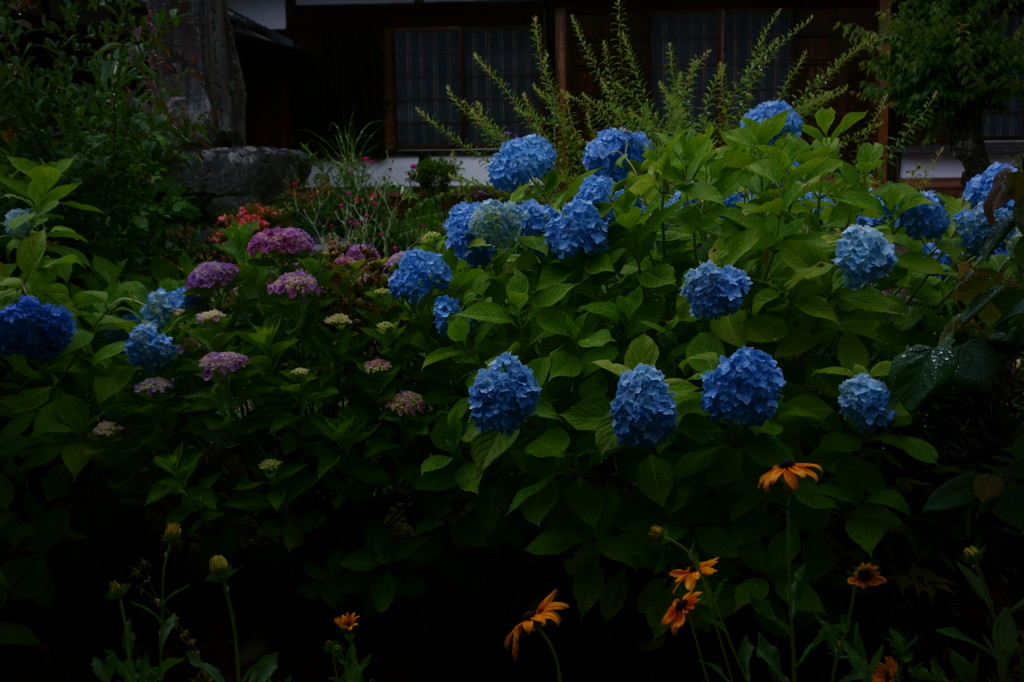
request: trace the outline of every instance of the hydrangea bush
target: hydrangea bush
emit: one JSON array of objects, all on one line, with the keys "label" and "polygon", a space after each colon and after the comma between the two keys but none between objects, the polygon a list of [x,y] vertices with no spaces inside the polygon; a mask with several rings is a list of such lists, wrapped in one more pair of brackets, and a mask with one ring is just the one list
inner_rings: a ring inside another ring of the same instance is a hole
[{"label": "hydrangea bush", "polygon": [[[646,536],[653,522],[700,557],[721,557],[716,577],[723,616],[743,613],[771,633],[786,629],[785,519],[790,518],[801,592],[794,608],[798,629],[820,633],[819,614],[843,612],[847,597],[832,586],[837,567],[874,559],[899,563],[906,533],[926,535],[935,519],[920,519],[922,502],[958,544],[966,533],[956,496],[938,492],[948,481],[999,471],[1007,489],[1020,491],[1020,480],[982,453],[1013,454],[1019,426],[997,421],[970,442],[945,438],[960,415],[941,410],[949,401],[1010,399],[1023,297],[1004,283],[1019,276],[1014,257],[999,255],[978,263],[947,230],[930,240],[952,263],[936,261],[897,219],[923,200],[916,188],[879,179],[884,149],[869,142],[842,154],[841,135],[859,120],[821,111],[796,135],[777,135],[782,116],[724,131],[721,141],[695,131],[604,134],[584,159],[614,184],[569,177],[519,185],[505,201],[458,204],[439,227],[448,233],[386,259],[364,249],[329,251],[295,233],[281,241],[252,224],[229,227],[219,253],[231,267],[171,263],[159,277],[121,283],[118,265],[89,257],[44,222],[13,247],[0,314],[26,293],[67,309],[77,322],[75,337],[47,367],[6,355],[1,418],[14,456],[50,458],[17,471],[17,486],[42,479],[45,467],[70,470],[81,484],[111,485],[161,525],[168,519],[217,539],[246,537],[230,550],[283,561],[302,555],[299,592],[333,607],[358,601],[363,611],[385,611],[397,600],[459,587],[451,569],[474,551],[523,553],[572,582],[575,608],[609,617],[636,608],[660,634],[666,571],[681,556]],[[140,315],[150,291],[174,292],[186,286],[188,314],[173,314],[159,326]],[[766,470],[811,462],[823,475],[765,491],[757,483]],[[1012,504],[999,495],[976,522],[1020,530]],[[101,439],[90,434],[104,420],[122,427]],[[106,340],[107,330],[127,333],[127,340]],[[806,194],[832,199],[807,206]],[[906,480],[930,494],[924,503]],[[271,477],[259,463],[276,460]]]}]

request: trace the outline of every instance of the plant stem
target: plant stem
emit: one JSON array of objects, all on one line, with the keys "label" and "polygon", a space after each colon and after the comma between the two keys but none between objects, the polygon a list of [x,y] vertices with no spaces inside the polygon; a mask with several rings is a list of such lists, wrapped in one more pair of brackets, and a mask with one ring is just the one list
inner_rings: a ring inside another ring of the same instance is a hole
[{"label": "plant stem", "polygon": [[118,599],[118,603],[122,621],[122,646],[125,652],[126,659],[130,662],[132,661],[132,647],[130,643],[129,632],[129,626],[124,605],[123,599]]},{"label": "plant stem", "polygon": [[792,494],[787,490],[785,514],[786,528],[786,587],[788,606],[787,611],[788,617],[790,664],[791,671],[790,676],[790,682],[797,682],[797,667],[795,625],[795,591],[793,587],[792,552],[792,525],[791,516]]},{"label": "plant stem", "polygon": [[558,655],[550,639],[544,631],[545,630],[541,627],[535,629],[539,632],[546,643],[552,655],[554,663],[557,682],[562,682],[562,677]]},{"label": "plant stem", "polygon": [[165,581],[168,562],[172,546],[168,543],[161,569],[159,599],[159,609],[160,617],[158,623],[158,656],[157,663],[160,664],[163,660],[164,643],[163,628],[163,623],[166,611],[165,602]]},{"label": "plant stem", "polygon": [[691,627],[689,628],[692,632],[702,671],[705,682],[710,682],[703,656],[696,631],[691,622]]},{"label": "plant stem", "polygon": [[842,624],[840,637],[835,644],[835,648],[832,669],[830,677],[830,682],[834,682],[836,675],[841,651],[845,646],[845,641],[849,631],[850,625],[852,622],[852,616],[854,604],[857,592],[856,588],[852,588],[846,619]]},{"label": "plant stem", "polygon": [[241,682],[241,675],[239,645],[237,624],[232,602],[229,593],[229,589],[226,581],[222,581],[222,586],[224,595],[227,605],[232,635],[235,669],[235,678],[236,682]]},{"label": "plant stem", "polygon": [[741,674],[746,682],[751,682],[748,673],[744,670],[739,656],[717,604],[715,595],[707,578],[702,577],[698,584],[707,596],[715,621],[715,628],[725,660],[729,679],[733,679],[729,658],[726,653],[722,638],[724,632],[724,642],[728,644],[728,648],[739,669]]}]

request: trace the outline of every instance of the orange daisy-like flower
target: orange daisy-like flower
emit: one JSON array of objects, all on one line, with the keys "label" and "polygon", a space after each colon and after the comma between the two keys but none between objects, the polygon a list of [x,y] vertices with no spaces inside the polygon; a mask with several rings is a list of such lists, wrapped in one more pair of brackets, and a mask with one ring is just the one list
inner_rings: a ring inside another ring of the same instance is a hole
[{"label": "orange daisy-like flower", "polygon": [[341,630],[352,631],[360,624],[357,622],[359,615],[354,612],[343,613],[343,616],[336,617],[333,621]]},{"label": "orange daisy-like flower", "polygon": [[896,682],[898,671],[898,665],[894,658],[890,656],[886,656],[883,660],[878,663],[870,679],[870,682]]},{"label": "orange daisy-like flower", "polygon": [[669,572],[669,575],[675,579],[675,584],[673,588],[673,594],[681,583],[684,585],[687,592],[692,592],[701,575],[710,575],[718,571],[713,566],[718,563],[719,557],[700,562],[698,567],[687,567],[683,569],[675,569]]},{"label": "orange daisy-like flower", "polygon": [[519,638],[523,633],[530,634],[537,628],[541,627],[549,622],[560,625],[560,616],[557,611],[569,608],[568,603],[554,601],[558,590],[554,590],[540,602],[535,610],[524,613],[523,620],[514,627],[504,640],[504,645],[507,650],[510,646],[514,660],[518,658],[519,644]]},{"label": "orange daisy-like flower", "polygon": [[818,475],[813,469],[823,470],[820,465],[813,463],[801,463],[785,460],[774,466],[759,478],[758,486],[767,492],[781,477],[791,489],[796,489],[799,485],[799,478],[810,477],[818,482]]},{"label": "orange daisy-like flower", "polygon": [[855,570],[852,576],[847,578],[847,582],[852,585],[862,589],[881,585],[886,583],[887,579],[880,574],[878,566],[868,563],[861,563]]},{"label": "orange daisy-like flower", "polygon": [[697,603],[702,592],[689,592],[681,598],[675,598],[667,610],[661,621],[661,625],[669,625],[674,636],[678,631],[685,623],[687,614],[695,609]]}]

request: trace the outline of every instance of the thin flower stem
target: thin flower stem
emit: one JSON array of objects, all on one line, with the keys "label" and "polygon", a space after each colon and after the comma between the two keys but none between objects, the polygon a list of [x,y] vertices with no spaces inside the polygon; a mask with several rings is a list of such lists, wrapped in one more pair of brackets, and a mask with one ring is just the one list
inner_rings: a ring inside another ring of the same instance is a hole
[{"label": "thin flower stem", "polygon": [[132,649],[129,636],[129,624],[127,618],[123,600],[119,598],[118,601],[122,622],[122,646],[125,652],[126,659],[130,662],[132,659]]},{"label": "thin flower stem", "polygon": [[787,612],[788,616],[790,664],[791,671],[790,676],[790,682],[797,682],[797,667],[795,625],[795,592],[793,588],[792,551],[792,522],[791,518],[792,494],[787,488],[785,515],[786,527],[786,589],[788,604]]},{"label": "thin flower stem", "polygon": [[163,659],[164,646],[163,625],[164,618],[167,611],[165,604],[165,582],[169,558],[171,550],[171,546],[168,542],[161,570],[160,581],[159,602],[160,616],[158,624],[158,655],[157,664],[162,663]]},{"label": "thin flower stem", "polygon": [[241,666],[237,624],[232,602],[229,593],[229,589],[226,581],[222,581],[222,586],[224,595],[227,605],[232,635],[235,670],[235,678],[236,682],[241,682]]},{"label": "thin flower stem", "polygon": [[705,682],[710,682],[704,659],[696,632],[691,621],[691,626],[689,629],[691,630],[698,655],[698,657]]},{"label": "thin flower stem", "polygon": [[542,627],[534,628],[539,632],[546,643],[551,653],[554,663],[557,682],[562,682],[562,675],[558,656],[553,644]]},{"label": "thin flower stem", "polygon": [[846,620],[842,624],[840,636],[835,645],[834,655],[832,669],[830,677],[830,682],[834,682],[836,677],[839,659],[843,648],[845,648],[846,640],[852,620],[852,616],[857,590],[856,588],[851,588],[851,597],[849,603]]},{"label": "thin flower stem", "polygon": [[[715,628],[726,665],[726,669],[730,680],[734,679],[725,646],[727,643],[730,655],[736,663],[744,680],[750,682],[750,678],[744,669],[733,641],[719,609],[715,595],[710,582],[707,578],[702,577],[699,583],[707,597],[715,620]],[[724,633],[724,644],[723,642],[722,633]]]}]

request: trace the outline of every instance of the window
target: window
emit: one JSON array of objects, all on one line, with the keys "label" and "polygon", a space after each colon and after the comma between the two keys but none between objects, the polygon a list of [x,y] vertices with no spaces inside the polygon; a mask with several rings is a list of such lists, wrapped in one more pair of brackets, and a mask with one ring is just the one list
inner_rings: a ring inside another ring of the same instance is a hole
[{"label": "window", "polygon": [[417,106],[474,144],[480,144],[480,135],[445,97],[446,86],[451,86],[456,94],[471,101],[480,101],[485,109],[502,127],[516,135],[527,134],[498,89],[480,70],[473,61],[473,53],[479,54],[508,81],[514,93],[531,92],[531,85],[538,78],[533,62],[530,31],[527,27],[507,28],[456,28],[400,29],[395,31],[395,138],[398,149],[421,149],[450,148],[452,143],[422,120],[416,110]]},{"label": "window", "polygon": [[[735,81],[750,58],[753,45],[775,12],[752,10],[746,11],[718,10],[716,11],[684,13],[659,13],[652,15],[652,75],[654,84],[665,79],[667,72],[665,57],[667,47],[671,42],[679,69],[685,69],[691,60],[709,50],[711,54],[705,65],[696,88],[699,98],[696,104],[701,103],[719,62],[727,64],[729,81]],[[753,94],[753,103],[775,98],[779,87],[783,84],[789,67],[789,51],[785,46],[766,70],[763,80]],[[782,10],[772,27],[770,35],[776,37],[792,29],[793,14],[791,10]]]}]

